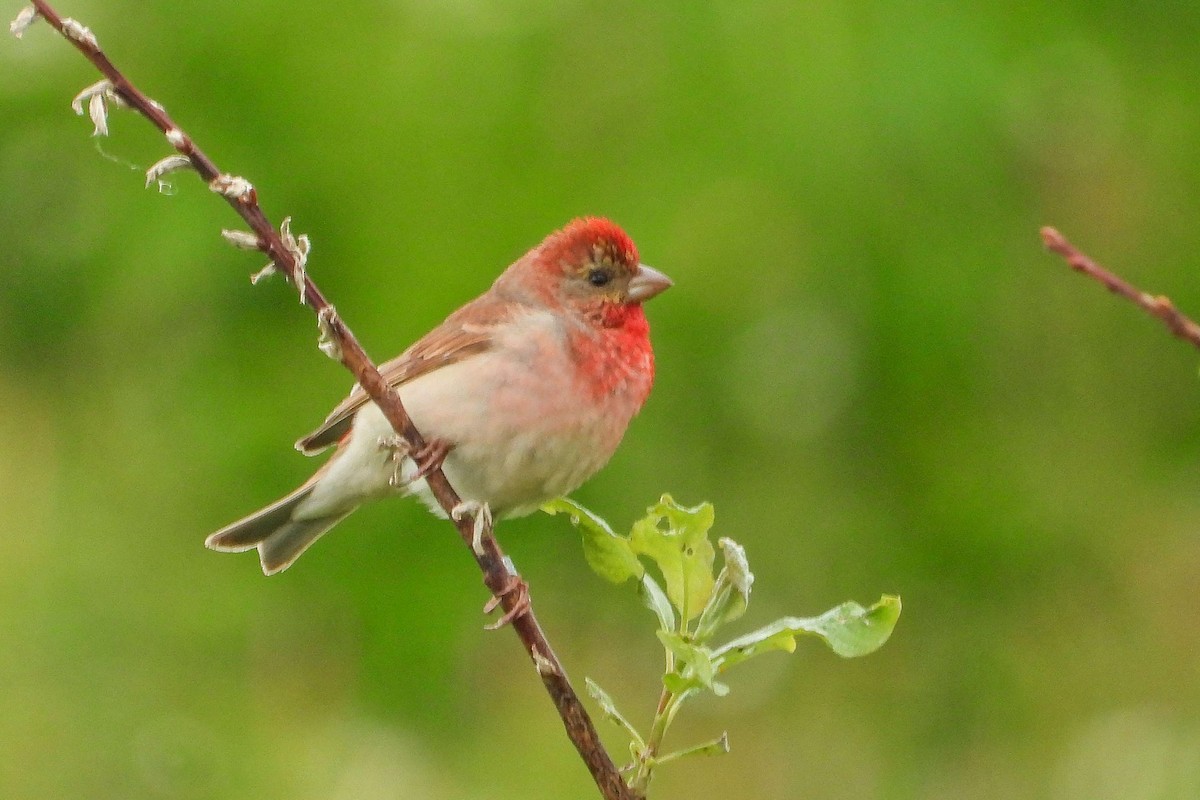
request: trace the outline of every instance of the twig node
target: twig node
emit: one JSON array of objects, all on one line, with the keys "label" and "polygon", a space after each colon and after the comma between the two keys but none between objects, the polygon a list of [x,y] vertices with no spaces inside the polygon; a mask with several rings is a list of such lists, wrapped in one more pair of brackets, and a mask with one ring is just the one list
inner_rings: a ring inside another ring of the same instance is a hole
[{"label": "twig node", "polygon": [[62,20],[62,27],[64,35],[73,40],[89,46],[95,50],[99,50],[98,41],[90,29],[72,18],[66,18]]}]

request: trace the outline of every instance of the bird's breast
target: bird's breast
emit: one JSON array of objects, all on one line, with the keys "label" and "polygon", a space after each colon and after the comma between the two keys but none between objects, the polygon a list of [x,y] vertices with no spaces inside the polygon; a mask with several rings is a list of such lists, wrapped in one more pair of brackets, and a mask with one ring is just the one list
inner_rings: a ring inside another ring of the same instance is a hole
[{"label": "bird's breast", "polygon": [[498,514],[529,513],[544,501],[573,491],[608,461],[649,391],[653,373],[652,352],[629,337],[607,337],[580,350],[551,315],[532,317],[501,336],[490,350],[434,371],[402,386],[400,392],[413,421],[426,437],[437,437],[454,445],[443,467],[451,483],[464,498],[487,501]]}]

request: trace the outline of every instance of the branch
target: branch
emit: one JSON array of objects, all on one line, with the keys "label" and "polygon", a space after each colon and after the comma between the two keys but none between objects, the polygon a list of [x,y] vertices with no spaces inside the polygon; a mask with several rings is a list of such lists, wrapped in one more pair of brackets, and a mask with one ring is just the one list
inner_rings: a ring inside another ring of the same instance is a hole
[{"label": "branch", "polygon": [[1045,227],[1040,230],[1045,247],[1062,257],[1071,268],[1099,282],[1112,292],[1129,300],[1149,314],[1161,320],[1172,334],[1200,349],[1200,326],[1178,310],[1167,296],[1153,296],[1136,288],[1117,275],[1104,268],[1073,246],[1062,234],[1052,227]]},{"label": "branch", "polygon": [[[76,110],[82,113],[82,102],[87,99],[97,135],[106,132],[108,102],[131,107],[156,126],[179,155],[162,160],[148,170],[148,184],[170,170],[189,166],[242,217],[253,233],[225,232],[226,238],[236,244],[264,252],[271,261],[267,271],[278,268],[297,289],[301,302],[316,312],[321,333],[321,349],[346,367],[413,451],[424,447],[425,441],[409,417],[396,390],[387,384],[345,323],[305,271],[308,243],[306,237],[293,238],[287,220],[278,232],[258,205],[257,192],[247,180],[223,172],[169,116],[162,106],[139,91],[105,56],[91,31],[73,19],[61,17],[46,1],[34,0],[31,8],[25,9],[9,28],[18,37],[39,15],[75,46],[106,79],[84,91],[75,101]],[[606,800],[637,800],[637,795],[628,788],[602,744],[594,726],[533,614],[525,585],[510,569],[486,519],[478,553],[471,546],[476,530],[473,515],[463,515],[454,523],[483,573],[484,582],[522,642],[559,713],[567,733]],[[448,515],[461,501],[440,468],[425,476],[431,492]]]}]

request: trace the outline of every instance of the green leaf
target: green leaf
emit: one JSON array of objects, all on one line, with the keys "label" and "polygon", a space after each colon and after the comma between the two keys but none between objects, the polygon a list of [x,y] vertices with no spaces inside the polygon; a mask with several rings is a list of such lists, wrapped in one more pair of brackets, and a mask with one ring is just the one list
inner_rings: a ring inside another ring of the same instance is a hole
[{"label": "green leaf", "polygon": [[644,604],[657,615],[661,631],[674,631],[676,624],[676,617],[671,603],[657,582],[648,574],[643,574],[639,586],[639,593]]},{"label": "green leaf", "polygon": [[631,738],[632,744],[639,751],[645,748],[644,740],[630,722],[620,713],[611,697],[596,683],[592,679],[585,677],[585,685],[588,693],[601,708],[606,717],[623,729]]},{"label": "green leaf", "polygon": [[713,506],[707,502],[691,508],[678,506],[669,495],[663,495],[659,503],[649,509],[646,517],[634,523],[629,539],[634,554],[647,556],[655,561],[665,581],[667,595],[686,623],[701,612],[708,603],[714,587],[713,567],[715,552],[707,534],[713,523]]},{"label": "green leaf", "polygon": [[676,672],[672,672],[663,674],[662,681],[665,688],[672,693],[676,695],[681,695],[689,691],[702,688],[698,680],[693,676],[686,677]]},{"label": "green leaf", "polygon": [[558,498],[543,505],[542,510],[548,514],[567,513],[582,535],[585,557],[592,569],[603,578],[614,583],[621,583],[631,578],[640,578],[646,571],[633,551],[627,538],[615,534],[602,518],[569,498]]},{"label": "green leaf", "polygon": [[795,637],[804,634],[814,635],[820,638],[838,655],[846,658],[866,655],[877,649],[887,641],[901,612],[900,597],[885,596],[867,610],[855,602],[847,602],[813,618],[787,617],[728,643],[717,650],[713,659],[719,672],[759,654],[773,650],[795,651]]},{"label": "green leaf", "polygon": [[681,673],[688,668],[695,674],[701,685],[707,688],[711,686],[715,673],[712,662],[711,653],[707,648],[692,643],[679,634],[671,631],[658,631],[657,636],[664,646],[674,654],[677,660],[678,669]]},{"label": "green leaf", "polygon": [[727,732],[723,732],[721,736],[711,741],[655,758],[655,765],[658,766],[680,758],[691,756],[700,756],[726,754],[730,751]]},{"label": "green leaf", "polygon": [[661,642],[676,657],[676,672],[664,675],[664,685],[671,691],[677,694],[689,688],[707,688],[719,696],[723,696],[729,692],[727,685],[715,681],[716,667],[713,661],[713,653],[708,648],[689,641],[678,633],[660,630],[656,633]]}]

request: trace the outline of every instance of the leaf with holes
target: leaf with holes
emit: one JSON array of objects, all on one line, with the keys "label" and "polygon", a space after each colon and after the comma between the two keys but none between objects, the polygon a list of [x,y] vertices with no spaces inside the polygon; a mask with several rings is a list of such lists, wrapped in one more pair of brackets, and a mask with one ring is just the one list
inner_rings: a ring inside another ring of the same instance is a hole
[{"label": "leaf with holes", "polygon": [[649,508],[647,516],[634,523],[629,539],[633,552],[650,558],[656,563],[665,581],[667,595],[685,623],[703,611],[709,600],[714,586],[713,568],[715,553],[708,536],[714,517],[712,504],[704,503],[691,508],[680,506],[668,495],[663,495],[659,503]]}]

